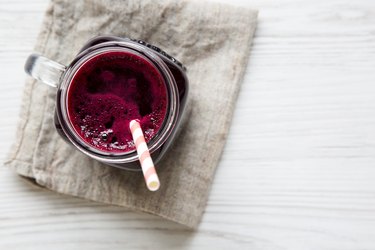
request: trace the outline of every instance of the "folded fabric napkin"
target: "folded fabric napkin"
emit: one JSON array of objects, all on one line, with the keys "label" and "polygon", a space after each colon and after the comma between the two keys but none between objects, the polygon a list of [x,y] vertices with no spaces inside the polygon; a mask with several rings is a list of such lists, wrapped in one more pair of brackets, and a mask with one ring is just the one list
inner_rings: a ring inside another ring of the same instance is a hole
[{"label": "folded fabric napkin", "polygon": [[197,226],[203,214],[212,180],[224,146],[230,124],[235,103],[246,66],[256,23],[257,12],[250,9],[203,1],[141,0],[101,0],[83,1],[53,0],[48,9],[35,49],[39,53],[66,65],[72,60],[86,41],[96,35],[107,34],[142,39],[162,48],[185,64],[190,82],[191,115],[188,122],[173,147],[158,167],[161,189],[156,192],[149,192],[145,186],[142,174],[138,172],[131,172],[114,168],[90,159],[63,141],[56,132],[53,119],[55,105],[56,89],[47,86],[30,79],[25,83],[21,112],[16,141],[12,147],[5,165],[12,167],[21,175],[32,178],[40,185],[58,192],[154,214],[193,228]]}]

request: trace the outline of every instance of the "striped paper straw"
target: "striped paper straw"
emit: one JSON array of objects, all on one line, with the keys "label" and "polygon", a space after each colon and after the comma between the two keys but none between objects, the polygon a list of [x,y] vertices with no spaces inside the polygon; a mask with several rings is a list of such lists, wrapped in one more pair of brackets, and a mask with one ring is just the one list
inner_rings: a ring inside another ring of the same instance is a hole
[{"label": "striped paper straw", "polygon": [[132,135],[134,143],[135,143],[137,152],[145,180],[147,186],[150,191],[154,191],[158,190],[160,186],[160,182],[157,174],[155,168],[153,161],[150,155],[149,150],[144,137],[139,121],[135,120],[132,120],[129,125]]}]

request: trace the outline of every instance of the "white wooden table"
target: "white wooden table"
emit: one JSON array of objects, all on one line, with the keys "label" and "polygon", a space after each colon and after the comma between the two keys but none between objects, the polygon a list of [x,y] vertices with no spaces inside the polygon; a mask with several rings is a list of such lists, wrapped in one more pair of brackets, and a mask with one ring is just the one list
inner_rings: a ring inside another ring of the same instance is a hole
[{"label": "white wooden table", "polygon": [[[311,249],[366,250],[375,249],[375,0],[322,0],[310,1],[286,0],[282,1],[260,0],[226,1],[260,9],[259,23],[247,72],[237,105],[228,141],[218,169],[202,223],[196,232],[190,232],[173,223],[148,215],[61,195],[31,186],[8,169],[0,167],[0,249],[91,249],[263,249],[284,249],[307,250]],[[32,50],[48,0],[0,0],[0,161],[4,160],[10,142],[14,139],[24,78],[23,64],[26,57]]]}]

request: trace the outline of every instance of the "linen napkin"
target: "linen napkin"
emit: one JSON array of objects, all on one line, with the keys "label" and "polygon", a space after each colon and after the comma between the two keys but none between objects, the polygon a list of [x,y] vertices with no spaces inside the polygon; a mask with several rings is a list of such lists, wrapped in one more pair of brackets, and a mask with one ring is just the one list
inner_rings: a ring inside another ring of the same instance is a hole
[{"label": "linen napkin", "polygon": [[36,44],[35,51],[66,65],[70,63],[86,41],[94,36],[108,34],[145,40],[163,49],[184,63],[188,70],[187,74],[190,81],[191,116],[173,147],[158,167],[161,189],[155,193],[147,190],[141,172],[131,172],[114,168],[90,159],[62,140],[56,132],[53,120],[55,104],[56,89],[30,79],[26,80],[16,141],[11,148],[5,165],[12,167],[18,174],[35,179],[36,183],[54,191],[95,201],[122,206],[135,210],[151,213],[193,228],[198,226],[204,211],[214,173],[223,150],[240,86],[247,62],[256,23],[257,11],[245,8],[204,1],[141,0],[97,0],[83,1],[53,0],[46,13],[43,25]]}]

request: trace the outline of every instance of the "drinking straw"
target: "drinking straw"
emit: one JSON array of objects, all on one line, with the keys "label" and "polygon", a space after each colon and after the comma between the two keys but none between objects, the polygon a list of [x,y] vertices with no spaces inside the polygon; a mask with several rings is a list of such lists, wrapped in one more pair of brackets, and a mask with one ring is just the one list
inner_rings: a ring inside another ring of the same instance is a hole
[{"label": "drinking straw", "polygon": [[160,186],[160,182],[157,174],[155,168],[153,161],[150,155],[148,147],[146,143],[142,129],[138,120],[131,120],[129,125],[136,148],[138,156],[141,166],[145,181],[147,186],[150,191],[154,191],[158,190]]}]

